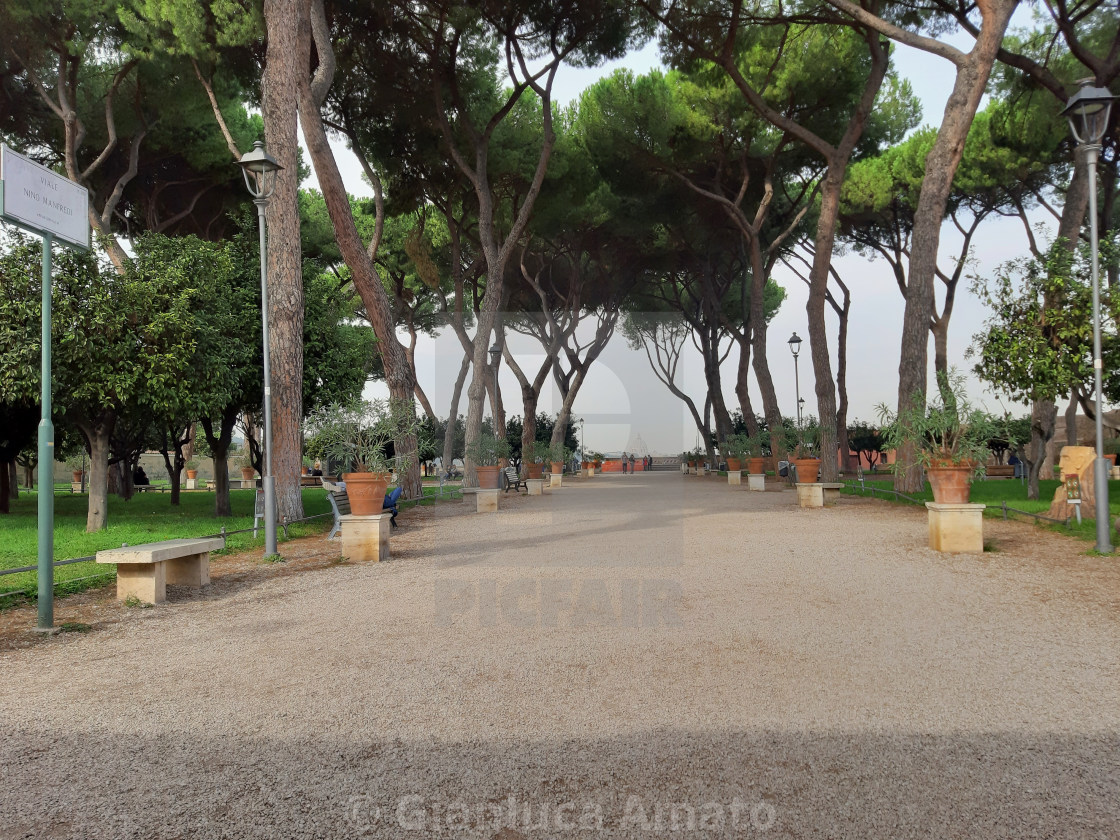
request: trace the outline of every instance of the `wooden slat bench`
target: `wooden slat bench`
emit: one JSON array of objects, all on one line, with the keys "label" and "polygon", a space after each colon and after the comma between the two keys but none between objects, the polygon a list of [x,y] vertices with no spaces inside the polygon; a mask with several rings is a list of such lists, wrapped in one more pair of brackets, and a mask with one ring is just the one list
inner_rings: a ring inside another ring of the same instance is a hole
[{"label": "wooden slat bench", "polygon": [[117,596],[122,602],[131,596],[147,603],[163,603],[166,599],[166,584],[202,587],[209,584],[209,552],[223,548],[222,538],[203,538],[170,540],[96,552],[96,563],[117,564]]},{"label": "wooden slat bench", "polygon": [[512,466],[503,469],[505,481],[504,491],[508,493],[510,489],[520,492],[521,487],[527,490],[527,486],[525,482],[520,476],[516,468]]}]

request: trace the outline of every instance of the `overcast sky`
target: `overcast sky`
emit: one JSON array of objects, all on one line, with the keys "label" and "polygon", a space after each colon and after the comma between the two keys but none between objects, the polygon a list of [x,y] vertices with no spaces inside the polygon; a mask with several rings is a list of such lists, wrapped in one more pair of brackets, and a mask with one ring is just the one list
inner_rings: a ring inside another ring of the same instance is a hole
[{"label": "overcast sky", "polygon": [[[655,378],[643,353],[628,350],[622,337],[616,334],[609,352],[594,366],[577,399],[575,417],[584,417],[587,448],[607,452],[624,450],[670,454],[696,445],[696,428],[683,405]],[[887,264],[851,254],[836,258],[834,264],[852,293],[848,345],[849,419],[875,420],[877,403],[895,404],[904,302]],[[793,360],[787,342],[793,331],[807,339],[807,288],[799,278],[780,265],[773,276],[786,290],[788,297],[770,325],[768,348],[771,371],[783,413],[793,417],[796,407]],[[953,80],[953,67],[947,61],[900,46],[893,58],[899,74],[910,81],[923,106],[923,122],[938,126]],[[462,357],[457,342],[448,334],[417,347],[418,374],[438,415],[447,415],[452,385]],[[973,265],[965,274],[990,275],[1000,263],[1025,253],[1026,241],[1021,223],[1010,218],[984,222],[974,239]],[[595,68],[563,68],[557,75],[554,97],[561,104],[576,98],[590,83],[624,65],[639,74],[659,65],[655,44],[618,61]],[[965,373],[971,367],[964,354],[987,314],[962,277],[949,332],[949,362]],[[352,154],[341,144],[334,147],[348,190],[357,196],[371,193]],[[800,358],[800,392],[809,414],[817,414],[813,373],[806,340]],[[1021,412],[1026,409],[1003,402],[970,375],[969,390],[974,399],[989,410]],[[503,368],[500,381],[508,415],[520,414],[519,388],[513,375]],[[733,388],[738,355],[733,348],[724,366],[724,392],[730,408],[738,407]],[[705,390],[697,355],[686,374],[687,389],[702,407]],[[942,234],[942,266],[951,266],[952,255],[959,252],[959,234],[948,224]],[[541,363],[540,349],[522,341],[514,351],[523,367]],[[835,377],[837,318],[827,309]],[[539,407],[543,412],[558,409],[558,394],[544,394]],[[762,413],[761,400],[752,376],[752,397],[756,411]],[[375,382],[366,393],[383,397],[384,387]],[[318,187],[313,175],[304,186]],[[932,380],[932,341],[929,354]],[[465,397],[459,412],[466,412]]]}]

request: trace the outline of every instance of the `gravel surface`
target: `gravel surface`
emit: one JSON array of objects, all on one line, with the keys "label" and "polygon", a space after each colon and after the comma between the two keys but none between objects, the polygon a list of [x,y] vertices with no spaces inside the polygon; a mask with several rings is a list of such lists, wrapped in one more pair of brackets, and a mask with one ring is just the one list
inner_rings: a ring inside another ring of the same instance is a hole
[{"label": "gravel surface", "polygon": [[500,513],[481,516],[460,502],[402,514],[390,563],[337,564],[337,545],[315,540],[316,564],[300,573],[229,574],[200,596],[172,587],[169,604],[1,654],[0,838],[446,838],[657,837],[876,838],[1116,838],[1120,830],[1120,562],[1084,555],[1085,545],[1023,524],[985,521],[996,552],[946,557],[925,549],[925,511],[848,497],[829,510],[799,510],[793,492],[751,493],[716,479],[656,474],[586,478],[537,498],[504,498]]}]

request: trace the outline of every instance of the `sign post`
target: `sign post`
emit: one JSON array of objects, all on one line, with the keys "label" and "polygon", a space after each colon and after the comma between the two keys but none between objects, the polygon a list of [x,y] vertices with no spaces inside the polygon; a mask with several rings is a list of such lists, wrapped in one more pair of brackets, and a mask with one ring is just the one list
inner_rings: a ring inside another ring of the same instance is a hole
[{"label": "sign post", "polygon": [[0,217],[42,236],[41,419],[38,429],[38,595],[37,630],[48,632],[53,630],[54,427],[52,420],[51,359],[51,248],[56,238],[65,244],[88,250],[90,246],[90,230],[88,218],[88,194],[86,189],[4,146],[0,146]]}]

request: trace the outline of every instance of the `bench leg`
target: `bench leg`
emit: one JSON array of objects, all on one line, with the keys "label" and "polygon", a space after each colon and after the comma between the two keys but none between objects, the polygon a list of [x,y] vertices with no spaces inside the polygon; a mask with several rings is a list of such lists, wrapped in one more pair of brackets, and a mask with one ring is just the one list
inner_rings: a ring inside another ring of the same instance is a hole
[{"label": "bench leg", "polygon": [[166,574],[163,562],[138,564],[117,564],[117,597],[119,601],[125,601],[131,596],[147,603],[158,604],[166,601]]},{"label": "bench leg", "polygon": [[209,585],[210,581],[209,570],[209,553],[199,554],[165,561],[166,571],[166,584],[189,586],[198,588]]}]

